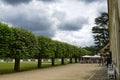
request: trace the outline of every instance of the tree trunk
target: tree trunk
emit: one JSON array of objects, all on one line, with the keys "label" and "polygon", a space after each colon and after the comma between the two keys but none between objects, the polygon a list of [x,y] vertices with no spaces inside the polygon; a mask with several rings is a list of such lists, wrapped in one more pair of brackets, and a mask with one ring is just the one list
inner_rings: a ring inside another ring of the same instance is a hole
[{"label": "tree trunk", "polygon": [[79,63],[81,59],[79,56]]},{"label": "tree trunk", "polygon": [[61,60],[61,64],[64,65],[64,58],[62,56]]},{"label": "tree trunk", "polygon": [[38,68],[41,68],[42,66],[42,61],[41,57],[38,57]]},{"label": "tree trunk", "polygon": [[72,58],[71,56],[69,64],[70,63],[72,63]]},{"label": "tree trunk", "polygon": [[51,58],[52,62],[52,66],[56,65],[55,64],[55,62],[54,58]]},{"label": "tree trunk", "polygon": [[19,72],[20,70],[20,59],[16,58],[15,59],[14,70],[15,72]]},{"label": "tree trunk", "polygon": [[77,57],[75,57],[75,63],[77,63]]}]

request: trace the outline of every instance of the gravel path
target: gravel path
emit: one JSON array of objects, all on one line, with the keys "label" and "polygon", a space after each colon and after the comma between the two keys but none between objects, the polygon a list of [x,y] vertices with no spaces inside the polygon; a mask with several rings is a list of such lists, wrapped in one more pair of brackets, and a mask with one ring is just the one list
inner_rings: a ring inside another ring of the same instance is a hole
[{"label": "gravel path", "polygon": [[101,68],[97,66],[99,65],[93,64],[82,64],[78,63],[76,64],[70,64],[62,66],[53,67],[49,68],[39,69],[30,71],[15,73],[3,75],[0,75],[0,80],[88,80],[89,77],[93,75],[95,71],[100,69]]}]

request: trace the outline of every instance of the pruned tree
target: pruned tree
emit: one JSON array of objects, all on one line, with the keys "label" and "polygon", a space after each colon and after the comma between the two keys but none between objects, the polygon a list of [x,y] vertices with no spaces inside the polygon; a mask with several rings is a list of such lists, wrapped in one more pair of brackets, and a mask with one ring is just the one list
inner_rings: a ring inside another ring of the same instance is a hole
[{"label": "pruned tree", "polygon": [[12,31],[10,27],[7,27],[9,26],[5,24],[0,22],[0,58],[4,58],[9,56],[10,55],[9,44],[11,41],[11,40],[12,36],[11,38]]},{"label": "pruned tree", "polygon": [[37,44],[36,38],[32,32],[19,28],[15,28],[13,27],[11,28],[12,30],[12,40],[9,45],[10,45],[9,50],[10,48],[10,53],[9,57],[12,58],[16,59],[15,60],[14,71],[16,71],[16,72],[20,70],[20,59],[25,58],[27,58],[33,56],[36,50],[35,51],[36,47],[36,42]]}]

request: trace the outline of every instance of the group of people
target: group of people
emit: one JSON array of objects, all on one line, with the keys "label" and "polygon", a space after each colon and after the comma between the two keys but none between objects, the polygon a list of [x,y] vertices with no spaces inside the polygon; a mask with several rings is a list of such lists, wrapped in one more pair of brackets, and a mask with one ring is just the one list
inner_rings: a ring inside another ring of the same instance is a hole
[{"label": "group of people", "polygon": [[90,57],[86,56],[88,57],[82,57],[80,61],[82,63],[98,63],[100,65],[106,65],[107,68],[112,62],[112,56],[111,51],[108,50],[108,49],[104,51],[106,52],[102,54],[100,54],[100,57],[94,57],[88,56]]},{"label": "group of people", "polygon": [[103,54],[99,60],[99,64],[106,65],[107,68],[108,66],[108,65],[112,64],[112,56],[111,51],[107,50],[105,50],[104,56]]}]

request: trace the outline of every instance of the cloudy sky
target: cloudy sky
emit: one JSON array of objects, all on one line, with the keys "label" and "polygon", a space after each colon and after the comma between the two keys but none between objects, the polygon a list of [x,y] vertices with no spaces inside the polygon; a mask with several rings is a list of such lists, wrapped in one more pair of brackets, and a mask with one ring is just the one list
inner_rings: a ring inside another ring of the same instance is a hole
[{"label": "cloudy sky", "polygon": [[31,31],[37,35],[43,35],[52,38],[52,39],[70,43],[71,44],[72,44],[83,47],[84,46],[89,46],[94,44],[94,41],[92,36],[91,29],[94,25],[94,18],[95,18],[100,15],[101,12],[107,12],[107,0],[0,0],[0,21],[8,24],[11,26],[15,26],[23,28]]}]

